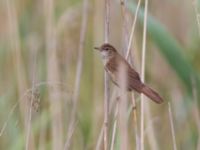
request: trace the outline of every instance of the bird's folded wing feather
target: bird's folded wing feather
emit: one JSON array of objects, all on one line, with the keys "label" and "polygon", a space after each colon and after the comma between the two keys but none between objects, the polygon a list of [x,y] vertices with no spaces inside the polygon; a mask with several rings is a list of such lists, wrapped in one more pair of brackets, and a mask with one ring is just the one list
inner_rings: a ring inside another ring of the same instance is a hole
[{"label": "bird's folded wing feather", "polygon": [[[112,81],[117,85],[119,85],[119,75],[121,70],[123,70],[127,72],[126,74],[127,80],[127,89],[130,91],[134,89],[135,90],[138,92],[141,92],[141,88],[143,84],[142,83],[140,79],[139,75],[126,61],[123,57],[119,55],[118,57],[114,57],[109,60],[105,66],[106,71],[108,72],[111,77]],[[121,66],[125,67],[127,67],[120,70],[120,68]]]}]

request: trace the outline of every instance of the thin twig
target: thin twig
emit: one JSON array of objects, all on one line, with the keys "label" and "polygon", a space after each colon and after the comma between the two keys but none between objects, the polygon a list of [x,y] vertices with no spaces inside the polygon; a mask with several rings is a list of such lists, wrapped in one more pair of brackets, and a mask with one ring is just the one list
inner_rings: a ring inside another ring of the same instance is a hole
[{"label": "thin twig", "polygon": [[[150,147],[152,150],[159,150],[158,144],[156,140],[154,131],[154,127],[153,125],[148,125],[149,130],[148,129],[147,135]],[[145,116],[148,123],[149,124],[150,120],[152,122],[151,112],[150,108],[149,101],[145,103]],[[145,135],[145,131],[144,132],[144,137]],[[145,128],[146,131],[147,129]]]},{"label": "thin twig", "polygon": [[[100,150],[101,148],[101,144],[103,139],[104,133],[103,135],[104,131],[104,122],[103,124],[100,131],[97,142],[95,150]],[[117,103],[116,99],[119,99],[113,96],[116,95],[116,90],[115,88],[113,92],[110,101],[111,99],[111,102],[109,110],[109,115],[110,115],[113,109],[116,108],[115,105]]]},{"label": "thin twig", "polygon": [[125,0],[120,0],[121,7],[121,11],[123,20],[122,31],[122,41],[123,53],[125,54],[128,43],[129,37],[129,16],[128,11],[127,11],[125,6],[126,2]]},{"label": "thin twig", "polygon": [[[143,36],[142,52],[142,62],[141,77],[142,82],[146,81],[145,80],[145,63],[146,57],[145,59],[146,55],[146,40],[147,24],[147,20],[148,4],[148,0],[145,0],[145,5],[144,20]],[[141,94],[141,129],[140,127],[141,133],[141,137],[140,141],[141,139],[140,146],[141,150],[144,150],[144,112],[145,114],[144,109],[144,96],[145,95]]]},{"label": "thin twig", "polygon": [[[150,120],[151,114],[150,107],[148,102],[145,103],[145,110],[144,107],[144,96],[145,95],[141,94],[141,143],[140,144],[141,150],[145,149],[144,148],[144,116],[146,113],[146,118]],[[147,21],[148,5],[148,1],[149,0],[145,1],[145,10],[144,23],[143,36],[142,59],[142,75],[142,80],[144,83],[145,79],[145,68],[146,46],[146,39],[147,25]],[[156,150],[158,150],[158,145],[155,139],[154,129],[153,126],[150,126],[149,134],[147,134],[149,141],[151,149]],[[136,12],[138,8],[139,10],[138,5],[136,10]]]},{"label": "thin twig", "polygon": [[[128,149],[129,145],[128,127],[128,123],[126,119],[126,113],[128,101],[126,89],[127,83],[126,73],[127,71],[124,66],[120,64],[119,69],[120,73],[119,75],[121,79],[118,81],[121,81],[122,88],[120,89],[120,93],[121,93],[120,97],[119,114],[118,113],[119,119],[119,133],[120,145],[120,149]],[[121,11],[123,19],[122,41],[123,53],[125,54],[128,42],[129,36],[128,26],[129,24],[128,17],[129,17],[127,12],[125,6],[126,1],[125,0],[121,0]]]},{"label": "thin twig", "polygon": [[139,144],[140,146],[139,141],[138,126],[137,111],[136,102],[133,92],[131,95],[132,104],[133,106],[132,105],[133,118],[134,128],[135,134],[136,146],[136,150],[139,150]]},{"label": "thin twig", "polygon": [[31,130],[31,126],[32,114],[32,112],[33,98],[34,100],[33,96],[34,98],[33,93],[32,91],[31,96],[31,100],[30,98],[31,101],[29,105],[30,105],[29,108],[28,112],[27,125],[26,140],[26,150],[29,150],[29,144],[30,136],[31,132],[30,134]]},{"label": "thin twig", "polygon": [[5,121],[3,126],[0,131],[0,138],[2,136],[7,126],[8,122],[10,118],[14,112],[18,104],[18,102],[16,102],[13,106],[9,113],[7,118],[6,121]]},{"label": "thin twig", "polygon": [[172,114],[170,102],[168,102],[168,106],[169,116],[170,123],[172,136],[173,145],[173,149],[176,150],[177,150],[176,140],[175,133],[174,125],[173,120],[173,115]]},{"label": "thin twig", "polygon": [[138,0],[137,7],[136,6],[136,11],[134,19],[131,30],[131,33],[129,39],[127,51],[126,56],[126,58],[127,60],[130,54],[132,42],[133,37],[136,25],[137,17],[141,2],[141,0]]},{"label": "thin twig", "polygon": [[70,121],[71,124],[69,125],[71,125],[69,129],[67,134],[68,136],[67,135],[67,140],[64,147],[64,150],[71,148],[70,147],[71,140],[74,133],[75,129],[77,125],[77,121],[75,121],[73,125]]},{"label": "thin twig", "polygon": [[95,150],[101,150],[102,138],[103,140],[104,132],[104,127],[105,129],[104,125],[104,123],[101,128],[100,134],[99,134],[96,146]]},{"label": "thin twig", "polygon": [[76,118],[77,106],[80,88],[80,84],[82,72],[83,64],[83,58],[85,42],[86,33],[87,29],[88,19],[88,14],[89,4],[88,0],[84,0],[83,9],[83,13],[82,11],[83,16],[82,17],[82,21],[80,37],[79,47],[78,54],[78,58],[76,74],[75,88],[74,89],[73,102],[72,113],[70,119],[70,124],[68,130],[68,134],[64,149],[67,150],[69,149],[71,141],[71,137],[72,137],[71,133],[74,133],[71,131],[75,129],[74,128]]},{"label": "thin twig", "polygon": [[114,150],[114,146],[116,133],[117,125],[117,117],[119,109],[118,106],[119,108],[119,102],[118,101],[120,100],[117,100],[117,104],[116,105],[114,119],[115,117],[113,128],[112,138],[111,141],[111,146],[110,150]]},{"label": "thin twig", "polygon": [[[31,93],[30,106],[27,108],[29,108],[27,122],[27,126],[26,141],[26,150],[27,150],[31,149],[29,147],[29,143],[31,132],[31,128],[32,112],[32,107],[34,99],[34,91],[33,89]],[[34,86],[36,79],[36,73],[37,57],[37,49],[31,49],[34,51],[33,60],[33,70],[32,74],[33,72],[32,83],[32,87],[34,90]]]},{"label": "thin twig", "polygon": [[105,15],[104,30],[104,42],[107,43],[109,42],[109,38],[110,26],[110,0],[105,0]]},{"label": "thin twig", "polygon": [[[108,134],[109,130],[108,127],[109,119],[108,121],[109,113],[109,102],[110,92],[109,81],[109,77],[106,71],[104,73],[104,87],[105,85],[104,90],[104,150],[108,150],[109,140],[108,141],[109,136]],[[109,30],[110,30],[109,26],[110,22],[109,23],[110,17],[110,0],[105,0],[105,21],[104,28],[105,32],[104,35],[104,39],[105,43],[108,43],[109,35]]]},{"label": "thin twig", "polygon": [[[141,0],[138,0],[136,11],[133,23],[131,29],[131,33],[129,38],[128,45],[126,53],[126,58],[128,61],[128,59],[130,55],[132,42],[135,29],[136,25],[137,18],[139,7],[140,9]],[[131,95],[131,97],[133,108],[132,110],[133,114],[133,118],[134,128],[135,133],[136,147],[137,150],[139,149],[139,144],[137,143],[139,143],[138,139],[139,139],[138,133],[138,129],[137,116],[136,104],[133,92]]]}]

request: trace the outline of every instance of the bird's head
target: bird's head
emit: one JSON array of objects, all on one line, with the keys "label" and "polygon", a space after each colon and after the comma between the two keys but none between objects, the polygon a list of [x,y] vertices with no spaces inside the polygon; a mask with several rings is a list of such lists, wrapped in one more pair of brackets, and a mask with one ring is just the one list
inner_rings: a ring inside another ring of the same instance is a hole
[{"label": "bird's head", "polygon": [[93,48],[99,51],[100,51],[101,54],[103,58],[107,58],[111,57],[116,54],[117,51],[116,50],[113,46],[107,43],[103,44],[103,45],[99,47],[95,47]]}]

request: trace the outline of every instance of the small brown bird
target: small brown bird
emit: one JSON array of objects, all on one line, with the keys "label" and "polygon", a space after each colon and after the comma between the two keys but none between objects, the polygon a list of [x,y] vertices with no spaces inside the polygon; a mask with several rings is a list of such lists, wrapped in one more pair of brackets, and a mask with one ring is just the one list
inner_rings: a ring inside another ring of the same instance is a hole
[{"label": "small brown bird", "polygon": [[130,65],[117,51],[112,45],[105,43],[107,44],[104,44],[100,47],[95,47],[96,50],[99,50],[102,56],[103,61],[105,69],[108,73],[111,78],[111,79],[117,86],[122,87],[120,75],[120,67],[123,67],[122,70],[125,71],[126,81],[126,90],[130,91],[134,90],[138,92],[138,93],[142,93],[144,94],[152,100],[157,103],[162,103],[163,101],[163,100],[159,94],[149,87],[143,83],[142,82],[139,76],[139,75]]}]

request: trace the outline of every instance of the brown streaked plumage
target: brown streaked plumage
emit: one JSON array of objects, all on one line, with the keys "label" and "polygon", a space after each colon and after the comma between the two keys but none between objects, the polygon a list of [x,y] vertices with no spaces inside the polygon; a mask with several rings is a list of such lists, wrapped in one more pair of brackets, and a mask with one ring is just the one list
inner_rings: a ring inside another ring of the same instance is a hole
[{"label": "brown streaked plumage", "polygon": [[136,91],[139,93],[143,93],[144,94],[152,100],[157,103],[162,103],[163,101],[163,100],[158,93],[143,83],[142,82],[139,76],[139,75],[130,65],[117,51],[112,45],[105,43],[107,44],[104,44],[100,47],[94,47],[101,52],[105,69],[108,73],[111,78],[111,79],[117,86],[122,87],[120,80],[120,74],[121,68],[119,67],[123,66],[123,70],[127,71],[124,73],[126,76],[126,89],[129,91],[135,90]]}]

